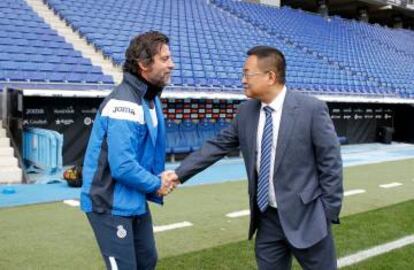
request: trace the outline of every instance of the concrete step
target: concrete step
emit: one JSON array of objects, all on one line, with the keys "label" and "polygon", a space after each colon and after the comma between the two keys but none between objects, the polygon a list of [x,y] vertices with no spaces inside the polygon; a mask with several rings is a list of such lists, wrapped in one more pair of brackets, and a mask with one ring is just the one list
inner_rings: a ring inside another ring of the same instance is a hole
[{"label": "concrete step", "polygon": [[5,147],[10,147],[10,139],[7,137],[1,137],[0,140],[0,148]]},{"label": "concrete step", "polygon": [[19,183],[23,182],[22,181],[22,171],[20,168],[16,167],[2,167],[4,168],[0,168],[0,184]]},{"label": "concrete step", "polygon": [[4,167],[16,167],[18,166],[18,162],[17,158],[13,157],[14,156],[4,157],[2,156],[0,159],[0,170]]},{"label": "concrete step", "polygon": [[2,159],[5,155],[6,157],[8,156],[12,156],[13,158],[14,154],[14,151],[12,147],[0,147],[0,156]]},{"label": "concrete step", "polygon": [[0,138],[4,138],[7,137],[6,134],[6,130],[4,128],[0,128]]}]

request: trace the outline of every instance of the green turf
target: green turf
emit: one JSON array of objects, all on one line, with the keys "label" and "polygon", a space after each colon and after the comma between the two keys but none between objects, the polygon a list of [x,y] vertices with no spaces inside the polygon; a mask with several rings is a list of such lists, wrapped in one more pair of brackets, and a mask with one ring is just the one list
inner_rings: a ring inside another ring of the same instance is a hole
[{"label": "green turf", "polygon": [[[364,212],[368,210],[386,206],[394,203],[414,199],[414,159],[405,160],[367,165],[346,168],[344,171],[344,184],[345,190],[358,189],[365,189],[367,193],[347,197],[344,201],[342,215],[346,215]],[[380,188],[378,184],[386,184],[392,182],[399,182],[403,184],[403,186],[388,189]]]},{"label": "green turf", "polygon": [[[170,232],[158,233],[157,238],[161,257],[171,256],[200,249],[204,249],[228,243],[247,239],[248,217],[233,219],[225,217],[225,213],[241,210],[248,209],[247,181],[240,181],[209,185],[188,187],[180,189],[173,193],[167,198],[165,207],[152,207],[155,223],[159,225],[187,221],[192,222],[195,226]],[[345,168],[344,179],[345,190],[356,189],[367,189],[366,193],[345,198],[342,216],[363,212],[408,200],[414,199],[414,180],[414,159]],[[383,189],[378,187],[379,184],[388,183],[396,181],[401,182],[403,186],[390,189]],[[174,246],[169,245],[170,241],[174,241]],[[181,236],[185,234],[185,239]]]},{"label": "green turf", "polygon": [[367,269],[378,270],[391,270],[395,269],[402,270],[410,270],[414,269],[413,262],[414,264],[414,245],[410,245],[390,252],[385,254],[380,255],[376,257],[371,258],[363,262],[350,266],[344,268],[342,269],[349,270],[363,270]]},{"label": "green turf", "polygon": [[[405,236],[414,234],[414,200],[396,205],[368,212],[346,217],[342,219],[342,224],[334,227],[338,257],[341,257],[365,249],[401,238]],[[158,269],[227,269],[256,269],[253,248],[253,241],[242,241],[209,249],[163,259],[159,263]],[[393,265],[393,262],[404,267],[408,266],[408,261],[412,260],[409,254],[413,247],[408,248],[393,252],[394,256],[384,255],[379,257],[381,261],[389,260],[387,266]],[[351,269],[413,269],[411,268],[385,268],[373,258],[373,263],[366,262]],[[294,268],[298,269],[297,263]]]},{"label": "green turf", "polygon": [[[60,203],[53,203],[11,208],[0,208],[0,269],[102,269],[103,265],[91,230],[84,216],[79,210]],[[236,244],[247,238],[248,217],[232,219],[225,217],[226,213],[247,209],[247,190],[245,181],[180,188],[168,197],[164,207],[152,206],[154,225],[162,225],[185,221],[192,222],[194,226],[176,230],[157,233],[156,238],[160,259],[200,250],[215,253],[216,246],[225,246],[230,243],[239,254],[226,253],[220,257],[232,269],[238,265],[255,267],[251,260],[240,260],[236,258],[252,257],[251,243]],[[345,190],[360,188],[367,189],[367,193],[345,198],[343,216],[366,211],[408,200],[414,199],[414,159],[355,167],[345,169]],[[341,246],[341,255],[347,254],[376,240],[380,243],[384,240],[391,240],[379,233],[371,232],[367,229],[377,224],[358,215],[350,219],[346,218],[347,222],[338,227],[338,244],[344,241],[348,244]],[[189,255],[188,269],[195,269],[191,265],[199,266],[206,264],[202,260],[207,260],[214,264],[214,256]],[[402,182],[404,186],[386,190],[379,188],[377,184],[396,182]],[[406,231],[396,226],[395,230],[403,236]],[[165,270],[167,261],[161,261],[161,266]],[[378,226],[392,226],[386,223],[382,224],[379,219]],[[351,230],[353,235],[348,234],[339,230]],[[395,220],[404,219],[396,215]],[[355,232],[353,226],[359,227]],[[182,260],[178,257],[177,264]],[[349,242],[353,237],[355,241]],[[356,225],[348,226],[347,223]],[[191,256],[197,256],[191,260]]]},{"label": "green turf", "polygon": [[103,269],[103,262],[97,249],[96,243],[92,232],[83,215],[81,215],[79,209],[69,207],[61,203],[36,205],[25,207],[20,207],[0,210],[0,269],[14,269],[18,270],[41,269]]}]

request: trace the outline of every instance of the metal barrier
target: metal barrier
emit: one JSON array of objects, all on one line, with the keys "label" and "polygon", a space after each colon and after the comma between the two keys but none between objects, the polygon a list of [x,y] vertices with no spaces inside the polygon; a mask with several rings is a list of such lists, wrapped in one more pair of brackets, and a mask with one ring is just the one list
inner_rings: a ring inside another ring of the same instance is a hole
[{"label": "metal barrier", "polygon": [[29,171],[52,174],[62,169],[62,157],[63,135],[55,131],[37,128],[28,128],[23,133],[23,159],[27,166]]}]

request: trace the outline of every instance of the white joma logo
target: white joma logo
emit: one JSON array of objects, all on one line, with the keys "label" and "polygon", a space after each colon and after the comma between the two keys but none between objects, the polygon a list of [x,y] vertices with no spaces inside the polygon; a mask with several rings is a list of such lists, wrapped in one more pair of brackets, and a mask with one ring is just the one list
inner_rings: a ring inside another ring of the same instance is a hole
[{"label": "white joma logo", "polygon": [[114,119],[125,120],[136,122],[141,124],[145,123],[143,110],[142,106],[132,102],[121,100],[111,99],[104,108],[102,112],[102,116],[107,116]]},{"label": "white joma logo", "polygon": [[120,112],[123,113],[128,113],[134,115],[135,115],[135,113],[134,109],[132,109],[128,107],[120,107],[116,106],[118,107],[114,107],[112,113]]}]

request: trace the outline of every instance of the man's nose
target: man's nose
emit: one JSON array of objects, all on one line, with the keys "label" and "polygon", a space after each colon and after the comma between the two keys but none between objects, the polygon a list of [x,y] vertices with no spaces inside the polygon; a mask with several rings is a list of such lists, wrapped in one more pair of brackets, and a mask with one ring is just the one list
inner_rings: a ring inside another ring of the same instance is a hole
[{"label": "man's nose", "polygon": [[175,64],[171,59],[169,66],[170,69],[174,69],[175,68]]}]

